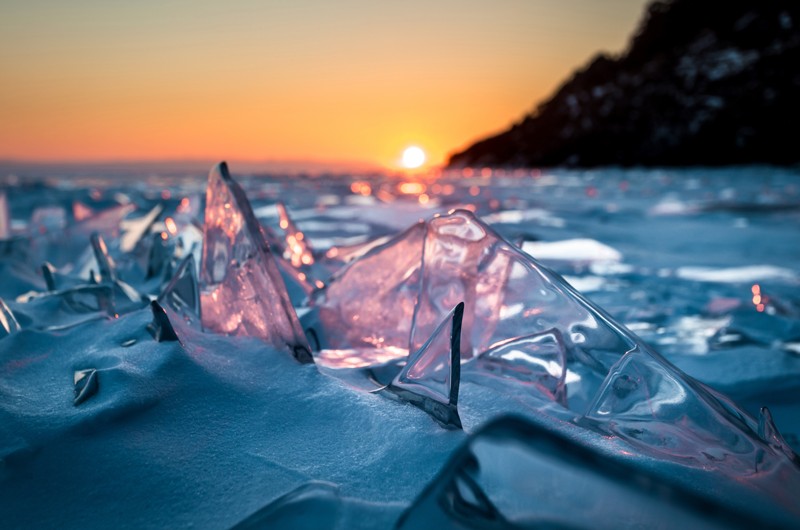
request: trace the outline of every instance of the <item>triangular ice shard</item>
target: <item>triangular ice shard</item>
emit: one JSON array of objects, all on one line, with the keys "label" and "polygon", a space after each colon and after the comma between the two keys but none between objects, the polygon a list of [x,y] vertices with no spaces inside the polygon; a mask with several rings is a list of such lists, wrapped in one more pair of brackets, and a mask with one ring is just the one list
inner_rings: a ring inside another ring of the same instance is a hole
[{"label": "triangular ice shard", "polygon": [[314,264],[313,250],[303,232],[299,230],[291,218],[285,205],[279,201],[276,206],[279,216],[279,226],[285,231],[285,241],[283,255],[284,259],[288,260],[293,267],[309,272],[310,266]]},{"label": "triangular ice shard", "polygon": [[84,402],[98,392],[98,374],[96,369],[85,369],[83,370],[79,370],[74,373],[74,405],[77,406]]},{"label": "triangular ice shard", "polygon": [[225,334],[257,337],[279,349],[286,349],[302,363],[314,362],[309,347],[289,297],[283,280],[262,231],[242,188],[231,177],[224,161],[212,169],[209,175],[206,200],[203,254],[199,277],[203,285],[201,297],[202,311],[202,322],[204,329]]},{"label": "triangular ice shard", "polygon": [[774,448],[780,450],[790,459],[800,464],[800,460],[778,430],[774,423],[770,410],[765,406],[760,409],[758,428],[758,433],[761,438]]},{"label": "triangular ice shard", "polygon": [[161,214],[164,208],[162,204],[156,204],[148,213],[141,217],[134,219],[122,221],[120,224],[123,231],[124,232],[120,238],[120,249],[124,252],[130,252],[135,248],[150,230]]},{"label": "triangular ice shard", "polygon": [[475,359],[474,366],[478,372],[504,379],[510,379],[521,384],[546,397],[566,406],[566,351],[561,333],[556,328],[545,332],[507,339],[493,346]]},{"label": "triangular ice shard", "polygon": [[0,336],[3,337],[15,333],[21,329],[20,325],[12,311],[4,301],[0,297]]},{"label": "triangular ice shard", "polygon": [[723,461],[726,474],[744,476],[754,473],[754,463],[760,461],[759,469],[763,470],[778,464],[780,460],[766,442],[754,435],[757,428],[753,421],[737,411],[734,406],[699,383],[691,380],[658,358],[637,348],[627,354],[613,367],[585,416],[585,425],[604,433],[620,437],[644,453],[696,467],[714,466]]},{"label": "triangular ice shard", "polygon": [[113,260],[109,254],[108,249],[104,240],[98,233],[93,233],[90,238],[92,248],[98,267],[98,271],[100,275],[101,282],[112,283],[117,280],[116,271],[116,266]]},{"label": "triangular ice shard", "polygon": [[55,268],[51,263],[44,262],[41,267],[43,277],[48,291],[53,291],[57,290],[57,282],[56,278],[57,272]]},{"label": "triangular ice shard", "polygon": [[450,428],[462,428],[457,409],[457,404],[460,379],[460,351],[461,329],[465,303],[460,302],[443,320],[426,343],[420,349],[409,356],[409,361],[389,386],[389,390],[427,412],[443,425]]},{"label": "triangular ice shard", "polygon": [[180,341],[165,310],[156,300],[151,302],[151,310],[153,314],[153,321],[146,327],[157,342]]},{"label": "triangular ice shard", "polygon": [[158,302],[164,307],[172,311],[182,318],[184,322],[197,329],[201,328],[201,314],[200,293],[194,257],[190,252],[178,267],[174,275],[158,298]]}]

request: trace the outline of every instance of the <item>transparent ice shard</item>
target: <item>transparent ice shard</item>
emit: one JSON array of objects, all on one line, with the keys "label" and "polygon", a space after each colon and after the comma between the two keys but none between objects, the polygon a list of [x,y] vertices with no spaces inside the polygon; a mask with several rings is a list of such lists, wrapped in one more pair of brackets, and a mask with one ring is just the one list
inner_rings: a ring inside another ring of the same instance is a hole
[{"label": "transparent ice shard", "polygon": [[136,207],[132,204],[113,206],[99,212],[92,216],[74,224],[68,224],[62,217],[66,218],[65,210],[61,206],[53,207],[45,207],[40,211],[35,211],[29,229],[29,248],[30,264],[37,267],[44,261],[50,262],[63,272],[75,274],[80,268],[76,259],[86,247],[86,242],[94,232],[106,238],[116,238],[119,233],[119,222]]},{"label": "transparent ice shard", "polygon": [[135,248],[151,229],[153,225],[158,219],[164,209],[163,204],[157,204],[146,214],[139,218],[121,221],[120,226],[123,232],[120,238],[120,249],[124,252],[131,252]]},{"label": "transparent ice shard", "polygon": [[566,406],[566,376],[567,368],[566,349],[560,332],[556,328],[544,332],[508,339],[495,345],[490,349],[480,354],[474,361],[474,368],[481,373],[504,379],[510,379],[532,389],[534,391]]},{"label": "transparent ice shard", "polygon": [[165,238],[160,234],[151,234],[149,247],[147,250],[147,265],[145,271],[145,279],[169,277],[168,275],[171,271],[173,263],[172,259],[175,252],[175,240],[171,238]]},{"label": "transparent ice shard", "polygon": [[127,203],[125,204],[118,204],[102,210],[89,217],[69,228],[70,235],[77,238],[84,238],[95,232],[99,233],[106,237],[115,238],[119,237],[123,220],[130,214],[136,210],[136,205]]},{"label": "transparent ice shard", "polygon": [[463,299],[465,304],[462,356],[465,361],[510,338],[543,333],[556,328],[561,333],[568,363],[574,375],[569,394],[570,407],[582,412],[614,362],[635,346],[635,340],[555,274],[503,238],[468,211],[456,210],[415,225],[389,242],[374,248],[336,274],[329,284],[314,295],[311,306],[318,315],[320,329],[316,330],[323,349],[394,348],[417,351],[454,304]]},{"label": "transparent ice shard", "polygon": [[427,412],[445,427],[452,428],[462,428],[457,409],[457,405],[460,380],[460,345],[464,303],[460,301],[439,325],[425,344],[417,351],[410,355],[407,363],[387,389]]},{"label": "transparent ice shard", "polygon": [[293,307],[280,272],[267,244],[262,230],[242,189],[230,176],[227,166],[223,161],[209,173],[206,201],[203,256],[199,275],[204,288],[201,295],[203,329],[230,335],[241,335],[257,337],[279,349],[286,349],[301,362],[313,362],[308,344]]},{"label": "transparent ice shard", "polygon": [[489,348],[496,323],[497,315],[504,299],[504,292],[512,263],[510,255],[499,250],[507,242],[492,235],[484,224],[476,219],[472,213],[464,210],[456,210],[445,216],[436,216],[428,222],[423,252],[420,294],[415,309],[409,347],[412,351],[419,347],[450,307],[460,300],[464,301],[467,308],[464,319],[465,334],[462,346],[465,360]]},{"label": "transparent ice shard", "polygon": [[12,311],[4,301],[0,297],[0,336],[4,337],[11,334],[15,333],[21,329],[20,325]]},{"label": "transparent ice shard", "polygon": [[91,245],[98,267],[98,271],[100,276],[101,282],[113,283],[117,280],[116,271],[116,266],[113,260],[109,254],[108,249],[103,238],[97,233],[93,233],[90,237]]},{"label": "transparent ice shard", "polygon": [[758,469],[763,471],[778,466],[783,458],[756,434],[757,428],[753,421],[725,399],[684,375],[661,359],[638,348],[626,354],[612,369],[584,417],[587,425],[603,433],[620,437],[644,453],[668,460],[680,462],[691,467],[720,467],[726,475],[750,476]]},{"label": "transparent ice shard", "polygon": [[98,267],[99,277],[99,283],[112,286],[114,292],[113,305],[115,313],[122,314],[144,307],[148,300],[130,285],[120,279],[117,274],[116,265],[110,254],[103,238],[99,234],[93,233],[90,238],[92,250]]},{"label": "transparent ice shard", "polygon": [[98,374],[96,369],[82,369],[74,372],[74,405],[78,406],[97,393],[99,387],[98,382]]},{"label": "transparent ice shard", "polygon": [[423,529],[442,530],[476,528],[609,528],[684,528],[711,529],[764,527],[774,523],[766,513],[763,520],[757,514],[743,513],[662,478],[646,468],[617,460],[600,454],[568,437],[520,418],[507,417],[495,420],[478,431],[456,452],[440,473],[401,516],[396,526],[398,530]]},{"label": "transparent ice shard", "polygon": [[392,347],[407,352],[414,308],[419,292],[419,277],[422,260],[422,251],[426,228],[421,221],[391,240],[374,248],[333,276],[327,286],[316,294],[312,304],[318,311],[323,337],[321,347],[335,349],[366,348],[383,348]]},{"label": "transparent ice shard", "polygon": [[175,331],[164,308],[155,300],[151,302],[151,310],[153,314],[153,320],[146,328],[157,342],[165,342],[176,341],[181,342]]},{"label": "transparent ice shard", "polygon": [[43,277],[48,290],[53,291],[57,290],[58,281],[57,278],[58,273],[56,269],[52,264],[46,262],[43,263],[41,268]]},{"label": "transparent ice shard", "polygon": [[765,406],[760,409],[758,428],[758,435],[773,448],[782,452],[791,460],[800,465],[800,459],[794,452],[778,430],[774,423],[770,410]]},{"label": "transparent ice shard", "polygon": [[57,331],[67,329],[94,320],[108,318],[115,315],[114,291],[111,285],[85,285],[59,291],[53,291],[29,296],[14,304],[13,309],[23,328],[50,331]]},{"label": "transparent ice shard", "polygon": [[279,216],[279,226],[285,231],[285,242],[283,254],[284,259],[288,260],[293,267],[303,270],[307,273],[315,261],[313,255],[313,251],[304,233],[298,229],[294,222],[291,218],[285,205],[279,201],[276,206]]},{"label": "transparent ice shard", "polygon": [[9,239],[11,236],[11,219],[6,192],[0,189],[0,240],[5,239]]},{"label": "transparent ice shard", "polygon": [[201,329],[201,314],[200,291],[196,271],[194,256],[190,253],[179,265],[173,277],[158,298],[158,302],[164,307],[176,313],[184,322],[197,329]]}]

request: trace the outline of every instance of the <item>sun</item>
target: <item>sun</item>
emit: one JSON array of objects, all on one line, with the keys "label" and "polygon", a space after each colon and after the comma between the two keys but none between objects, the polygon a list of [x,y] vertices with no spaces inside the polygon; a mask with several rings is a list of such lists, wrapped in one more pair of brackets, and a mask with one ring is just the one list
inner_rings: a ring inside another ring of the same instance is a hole
[{"label": "sun", "polygon": [[415,169],[420,167],[426,162],[426,156],[424,151],[419,146],[408,146],[403,152],[401,162],[402,166],[408,169]]}]

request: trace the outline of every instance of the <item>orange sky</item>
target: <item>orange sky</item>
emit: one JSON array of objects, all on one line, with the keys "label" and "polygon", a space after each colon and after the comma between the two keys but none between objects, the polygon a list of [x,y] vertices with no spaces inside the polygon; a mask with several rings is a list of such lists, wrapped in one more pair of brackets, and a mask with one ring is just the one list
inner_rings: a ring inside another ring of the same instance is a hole
[{"label": "orange sky", "polygon": [[29,0],[4,2],[0,22],[0,159],[52,161],[192,159],[357,161],[393,169],[407,144],[421,145],[433,165],[443,163],[449,153],[516,121],[598,50],[620,51],[640,17],[645,0],[467,0],[394,2],[313,0],[207,2],[198,0],[120,2],[105,0]]}]

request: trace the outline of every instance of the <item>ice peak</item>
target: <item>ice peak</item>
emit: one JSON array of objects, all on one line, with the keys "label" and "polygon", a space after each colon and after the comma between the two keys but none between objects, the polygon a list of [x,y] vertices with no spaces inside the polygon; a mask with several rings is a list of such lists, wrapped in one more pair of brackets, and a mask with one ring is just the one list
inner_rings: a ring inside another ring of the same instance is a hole
[{"label": "ice peak", "polygon": [[200,276],[203,288],[201,298],[203,327],[207,330],[229,335],[240,335],[258,337],[278,349],[286,350],[303,364],[313,362],[309,347],[286,289],[284,281],[261,228],[243,189],[231,178],[226,162],[221,162],[210,171],[207,185],[203,249]]},{"label": "ice peak", "polygon": [[410,355],[407,363],[387,389],[427,412],[446,428],[462,428],[457,409],[458,394],[460,382],[460,368],[461,358],[460,353],[461,329],[465,303],[460,302],[450,312],[434,331],[432,335],[420,349]]}]

